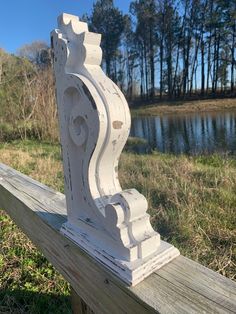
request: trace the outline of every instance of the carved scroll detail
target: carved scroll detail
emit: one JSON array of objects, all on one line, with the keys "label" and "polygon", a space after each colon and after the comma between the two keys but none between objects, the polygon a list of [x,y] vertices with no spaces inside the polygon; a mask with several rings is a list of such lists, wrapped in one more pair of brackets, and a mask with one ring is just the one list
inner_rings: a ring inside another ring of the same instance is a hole
[{"label": "carved scroll detail", "polygon": [[[121,261],[116,263],[134,263],[139,261],[140,266],[146,259],[154,256],[160,246],[160,236],[152,229],[147,211],[147,200],[136,189],[122,190],[118,178],[118,163],[121,152],[126,142],[130,128],[130,112],[124,96],[117,86],[105,75],[100,66],[102,58],[102,51],[100,47],[101,35],[89,32],[87,24],[80,21],[77,16],[62,14],[58,19],[58,29],[52,32],[52,44],[54,55],[54,67],[56,79],[58,107],[65,179],[65,189],[68,213],[68,221],[64,226],[62,231],[90,252],[95,249],[100,252],[105,252],[107,259]],[[83,242],[81,237],[85,236]]]}]

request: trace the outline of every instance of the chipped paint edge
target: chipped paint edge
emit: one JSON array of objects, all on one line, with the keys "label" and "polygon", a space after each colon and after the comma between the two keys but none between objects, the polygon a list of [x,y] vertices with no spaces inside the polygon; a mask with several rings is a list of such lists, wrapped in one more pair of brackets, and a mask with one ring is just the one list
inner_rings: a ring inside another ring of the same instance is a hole
[{"label": "chipped paint edge", "polygon": [[67,222],[62,225],[61,230],[60,230],[62,234],[75,243],[84,251],[94,258],[100,263],[108,269],[115,275],[128,285],[135,286],[155,271],[159,269],[180,255],[179,250],[172,245],[162,240],[161,239],[160,244],[156,252],[144,260],[140,259],[134,262],[130,262],[122,260],[115,258],[109,254],[109,252],[105,251],[96,244],[91,241],[88,234],[86,238],[83,233],[80,232],[80,230]]}]

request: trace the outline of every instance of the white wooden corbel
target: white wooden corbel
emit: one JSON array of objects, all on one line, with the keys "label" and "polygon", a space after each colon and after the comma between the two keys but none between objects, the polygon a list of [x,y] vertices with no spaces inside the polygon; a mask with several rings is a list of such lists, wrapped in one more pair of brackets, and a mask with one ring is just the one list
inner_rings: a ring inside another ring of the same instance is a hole
[{"label": "white wooden corbel", "polygon": [[128,284],[135,285],[155,270],[161,267],[177,256],[179,252],[176,248],[160,239],[160,235],[154,231],[150,223],[149,215],[146,213],[148,206],[146,198],[135,189],[122,190],[118,178],[118,163],[120,155],[128,137],[131,122],[129,109],[124,96],[117,86],[105,75],[100,66],[102,58],[102,51],[100,47],[101,35],[89,32],[87,24],[80,21],[77,16],[62,14],[58,19],[58,27],[51,34],[54,57],[54,69],[56,78],[57,100],[59,114],[60,130],[63,158],[65,191],[67,204],[68,220],[62,227],[61,231],[97,260],[101,262]]}]

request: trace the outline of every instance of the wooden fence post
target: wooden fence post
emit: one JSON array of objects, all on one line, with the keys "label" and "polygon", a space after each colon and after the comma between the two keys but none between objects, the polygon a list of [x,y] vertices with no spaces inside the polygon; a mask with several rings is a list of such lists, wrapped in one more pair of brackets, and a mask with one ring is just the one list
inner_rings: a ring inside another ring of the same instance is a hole
[{"label": "wooden fence post", "polygon": [[71,302],[72,310],[73,314],[94,314],[94,313],[89,307],[83,300],[76,292],[71,286]]}]

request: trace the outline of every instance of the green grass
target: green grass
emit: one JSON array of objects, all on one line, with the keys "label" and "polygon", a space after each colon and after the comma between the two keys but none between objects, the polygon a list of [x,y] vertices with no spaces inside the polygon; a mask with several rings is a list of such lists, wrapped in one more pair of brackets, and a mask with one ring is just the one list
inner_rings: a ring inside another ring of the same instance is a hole
[{"label": "green grass", "polygon": [[128,152],[138,152],[140,147],[144,152],[148,151],[148,143],[146,139],[135,137],[129,137],[126,143],[125,147],[125,151]]},{"label": "green grass", "polygon": [[[148,155],[137,155],[129,152],[129,148],[122,155],[120,165],[119,177],[123,188],[136,188],[148,198],[152,226],[161,233],[162,238],[174,244],[180,249],[181,253],[232,279],[236,280],[236,217],[235,213],[236,201],[236,160],[228,156],[215,155],[190,157],[156,153]],[[10,313],[10,308],[15,313],[70,313],[68,285],[52,266],[14,224],[5,213],[1,211],[0,226],[1,249],[0,258],[0,313]],[[14,142],[0,145],[0,161],[13,167],[58,190],[63,191],[63,176],[59,145],[47,143],[39,143],[34,141]]]},{"label": "green grass", "polygon": [[69,298],[69,288],[67,284],[54,268],[43,256],[19,229],[16,227],[8,216],[2,213],[0,220],[1,229],[0,234],[1,242],[0,265],[0,313],[71,313]]}]

